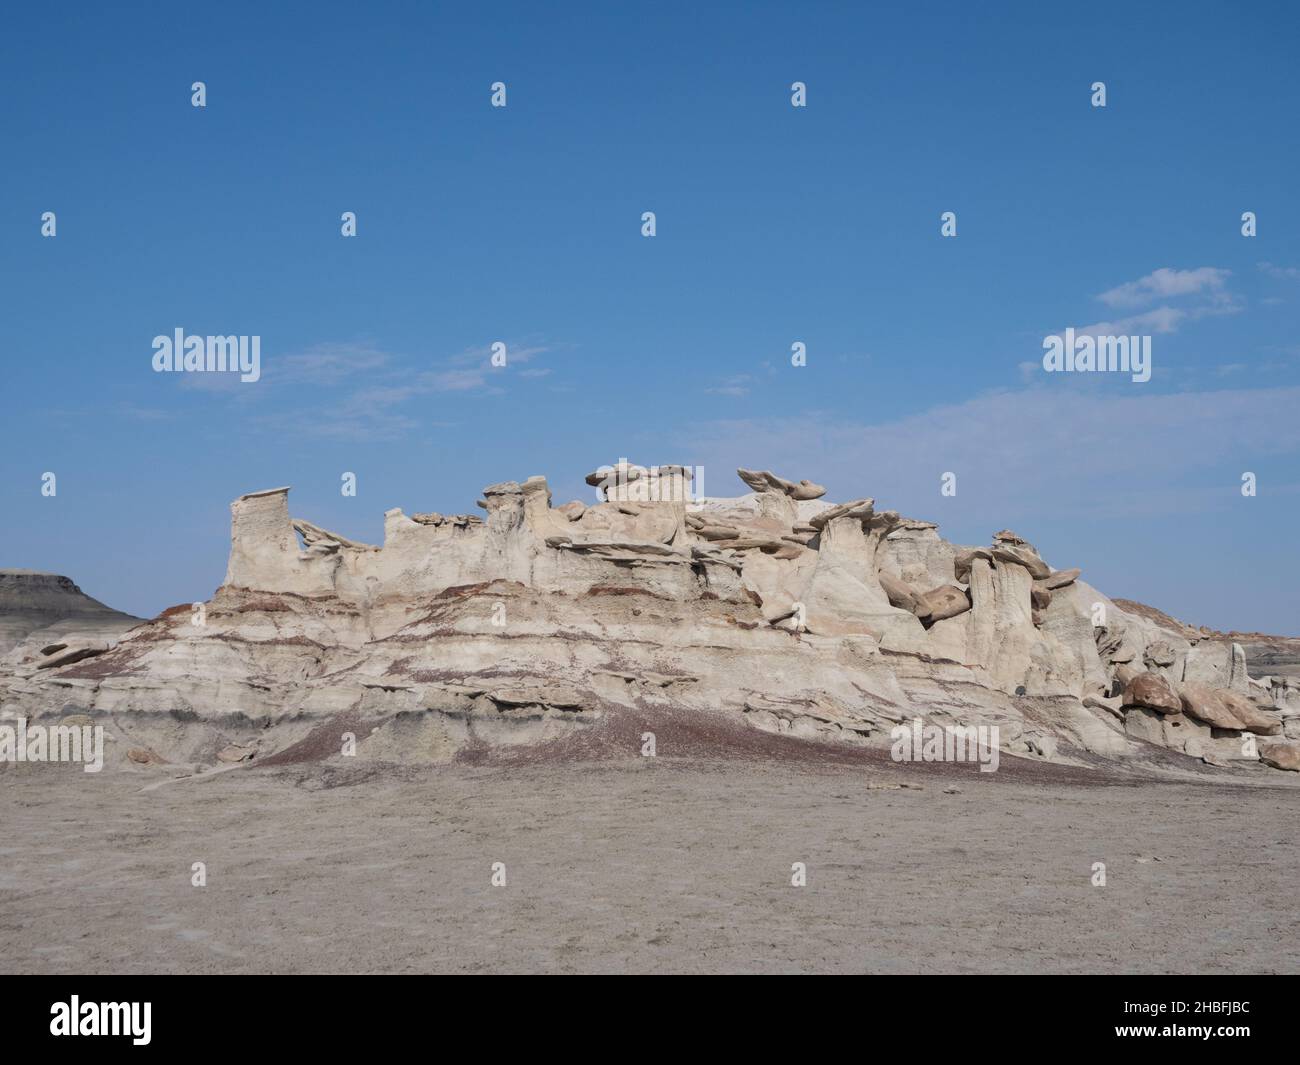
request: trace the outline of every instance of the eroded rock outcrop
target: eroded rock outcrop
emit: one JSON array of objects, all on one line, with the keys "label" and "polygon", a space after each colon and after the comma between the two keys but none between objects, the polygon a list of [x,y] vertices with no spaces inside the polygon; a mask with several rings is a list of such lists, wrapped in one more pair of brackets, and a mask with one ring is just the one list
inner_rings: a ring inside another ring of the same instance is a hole
[{"label": "eroded rock outcrop", "polygon": [[[1255,760],[1250,737],[1269,734],[1285,746],[1300,725],[1300,682],[1249,677],[1240,648],[1122,609],[1083,581],[1079,568],[1056,570],[1022,536],[1002,529],[983,547],[942,540],[936,524],[879,508],[871,498],[827,504],[822,486],[764,471],[738,470],[750,493],[734,497],[703,497],[698,472],[682,466],[635,466],[623,461],[588,475],[596,498],[555,506],[545,477],[486,486],[476,515],[386,511],[383,544],[365,544],[290,515],[287,487],[249,493],[232,503],[232,541],[225,582],[197,618],[188,606],[168,611],[116,641],[46,641],[45,652],[0,674],[0,704],[11,713],[112,715],[126,732],[120,751],[150,751],[146,765],[197,757],[244,763],[325,751],[343,731],[356,737],[358,757],[439,762],[488,748],[585,735],[628,716],[661,712],[795,736],[857,745],[887,742],[891,726],[917,716],[945,725],[997,725],[1006,750],[1058,759],[1083,750],[1111,758],[1142,755],[1150,743],[1218,765]],[[176,717],[208,728],[202,737],[177,738]]]},{"label": "eroded rock outcrop", "polygon": [[752,489],[757,492],[766,492],[774,489],[797,501],[815,500],[826,494],[825,486],[817,485],[805,479],[796,483],[776,475],[769,471],[752,471],[741,468],[737,472],[740,478]]}]

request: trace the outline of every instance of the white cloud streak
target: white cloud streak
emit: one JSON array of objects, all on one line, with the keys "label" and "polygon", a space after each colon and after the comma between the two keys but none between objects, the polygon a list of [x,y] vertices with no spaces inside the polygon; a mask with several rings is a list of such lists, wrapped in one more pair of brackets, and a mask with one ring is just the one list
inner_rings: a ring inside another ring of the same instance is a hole
[{"label": "white cloud streak", "polygon": [[1110,307],[1118,309],[1136,308],[1171,298],[1193,295],[1206,295],[1216,301],[1226,297],[1225,285],[1231,271],[1210,267],[1187,270],[1160,268],[1137,280],[1122,284],[1097,295],[1100,301]]}]

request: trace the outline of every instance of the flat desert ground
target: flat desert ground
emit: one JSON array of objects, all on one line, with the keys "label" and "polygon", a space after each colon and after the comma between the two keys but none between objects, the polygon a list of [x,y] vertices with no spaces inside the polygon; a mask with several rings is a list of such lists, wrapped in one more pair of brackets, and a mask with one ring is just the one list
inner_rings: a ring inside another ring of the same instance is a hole
[{"label": "flat desert ground", "polygon": [[[1300,972],[1300,789],[1272,785],[1265,773],[1240,782],[1147,779],[1006,759],[997,773],[980,774],[975,766],[894,765],[886,753],[824,762],[815,757],[641,758],[413,766],[313,763],[252,767],[179,780],[154,771],[84,774],[78,766],[0,766],[0,968],[9,973],[988,972]],[[194,862],[206,863],[207,886],[191,886]],[[807,885],[790,885],[794,862],[806,863]],[[1093,863],[1106,863],[1106,886],[1093,886]],[[505,886],[490,883],[496,862],[505,863]]]}]

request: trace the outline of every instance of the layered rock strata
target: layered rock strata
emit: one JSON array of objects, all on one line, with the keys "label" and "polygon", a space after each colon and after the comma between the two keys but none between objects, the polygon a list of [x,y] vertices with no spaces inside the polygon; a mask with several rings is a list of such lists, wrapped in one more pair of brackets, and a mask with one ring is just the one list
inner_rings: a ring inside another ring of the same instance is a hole
[{"label": "layered rock strata", "polygon": [[[232,543],[225,582],[200,613],[177,607],[82,658],[29,647],[0,671],[0,704],[8,714],[112,716],[141,761],[214,757],[229,747],[264,758],[303,748],[356,722],[357,757],[442,762],[471,749],[571,737],[618,713],[664,710],[705,720],[712,714],[765,731],[844,744],[887,744],[892,726],[919,717],[937,724],[996,725],[1006,751],[1037,757],[1141,758],[1155,745],[1211,764],[1295,768],[1300,696],[1291,677],[1251,678],[1240,646],[1179,631],[1120,606],[1083,581],[1079,568],[1055,569],[1022,537],[1002,529],[983,547],[942,540],[934,523],[905,517],[866,498],[831,505],[819,485],[762,471],[738,470],[750,493],[730,499],[694,496],[687,466],[629,467],[624,463],[590,475],[598,499],[555,506],[544,477],[488,485],[474,515],[386,512],[383,545],[364,544],[289,515],[288,487],[244,494],[232,504]],[[208,734],[174,729],[175,721],[209,723]]]}]

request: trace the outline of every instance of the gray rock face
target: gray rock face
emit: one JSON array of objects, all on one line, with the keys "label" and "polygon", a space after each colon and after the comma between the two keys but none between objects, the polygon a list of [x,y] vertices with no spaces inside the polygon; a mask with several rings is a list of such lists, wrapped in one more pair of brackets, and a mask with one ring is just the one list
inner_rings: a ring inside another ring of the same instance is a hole
[{"label": "gray rock face", "polygon": [[[1236,649],[1208,651],[1139,613],[1125,611],[1069,570],[1053,570],[1030,543],[1004,529],[987,548],[949,544],[931,522],[907,518],[863,498],[836,505],[820,501],[821,487],[744,469],[739,475],[754,492],[732,498],[692,498],[688,469],[619,465],[592,473],[597,500],[554,506],[544,477],[485,487],[478,516],[386,511],[383,544],[367,545],[290,515],[287,487],[249,493],[231,504],[231,543],[226,580],[196,621],[189,610],[173,610],[139,626],[52,577],[13,588],[10,617],[23,617],[24,653],[0,666],[0,709],[33,717],[68,712],[109,715],[125,732],[120,764],[289,758],[306,749],[328,758],[344,733],[356,737],[356,757],[435,763],[505,746],[641,734],[637,722],[657,711],[705,729],[717,721],[824,742],[888,745],[890,728],[915,716],[947,725],[997,725],[1006,750],[1059,759],[1085,752],[1121,759],[1151,742],[1191,756],[1209,756],[1209,741],[1236,744],[1184,709],[1175,685],[1205,676],[1237,728],[1282,723],[1284,710],[1244,709],[1251,698],[1284,704],[1293,689],[1251,681]],[[115,631],[69,634],[51,631],[51,601],[65,607],[62,618]],[[1154,692],[1126,714],[1113,696],[1137,677]]]}]

